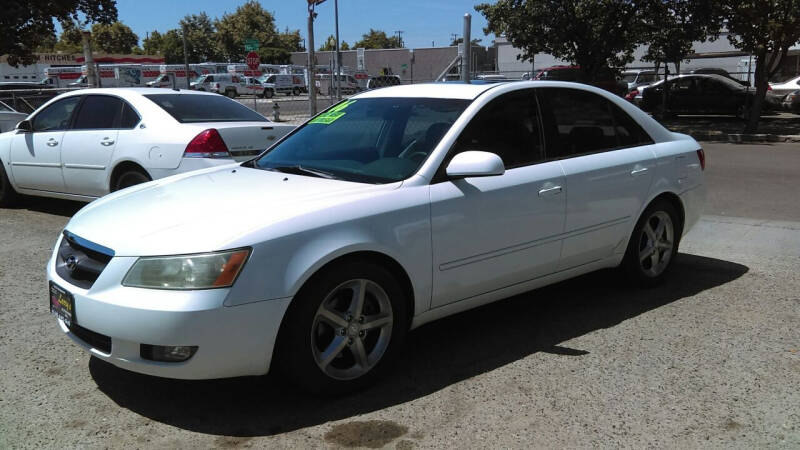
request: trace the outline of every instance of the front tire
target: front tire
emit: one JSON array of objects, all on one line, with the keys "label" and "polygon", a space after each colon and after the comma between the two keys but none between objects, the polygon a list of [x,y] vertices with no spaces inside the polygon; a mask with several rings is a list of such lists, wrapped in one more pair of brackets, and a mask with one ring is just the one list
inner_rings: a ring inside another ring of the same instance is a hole
[{"label": "front tire", "polygon": [[292,94],[295,96],[299,96],[300,94],[300,89],[296,87],[294,89],[293,87]]},{"label": "front tire", "polygon": [[677,211],[673,205],[666,201],[657,201],[649,206],[644,212],[637,223],[629,242],[622,265],[628,274],[637,284],[648,287],[656,286],[662,282],[669,271],[677,253],[682,228]]},{"label": "front tire", "polygon": [[14,189],[9,180],[6,174],[2,161],[0,161],[0,207],[10,207],[17,203],[19,195]]},{"label": "front tire", "polygon": [[268,99],[273,97],[274,96],[274,92],[270,89],[265,89],[263,92],[262,97]]},{"label": "front tire", "polygon": [[341,262],[313,277],[294,299],[284,319],[278,339],[277,358],[280,369],[288,379],[311,392],[334,395],[359,389],[370,383],[383,372],[401,345],[408,331],[407,300],[401,287],[392,274],[380,265],[350,260]]},{"label": "front tire", "polygon": [[232,89],[230,89],[226,91],[226,95],[230,98],[232,99],[236,97],[237,95],[236,91]]},{"label": "front tire", "polygon": [[128,170],[120,175],[112,187],[112,192],[114,192],[132,186],[144,183],[151,181],[151,178],[145,173],[139,170]]}]

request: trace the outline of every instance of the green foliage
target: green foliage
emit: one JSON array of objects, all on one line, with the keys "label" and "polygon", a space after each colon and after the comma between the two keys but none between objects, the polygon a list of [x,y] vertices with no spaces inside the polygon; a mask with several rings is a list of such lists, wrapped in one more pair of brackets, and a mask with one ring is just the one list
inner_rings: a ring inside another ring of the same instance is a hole
[{"label": "green foliage", "polygon": [[722,0],[723,14],[730,32],[728,38],[732,45],[739,49],[754,55],[756,60],[755,77],[756,95],[745,132],[752,133],[757,131],[759,117],[768,86],[768,80],[778,72],[789,48],[800,41],[800,0]]},{"label": "green foliage", "polygon": [[34,50],[41,45],[52,41],[55,32],[54,19],[63,22],[79,22],[80,17],[86,18],[84,23],[111,23],[117,19],[116,0],[10,0],[3,3],[3,12],[0,16],[0,54],[9,54],[8,62],[12,65],[35,63]]},{"label": "green foliage", "polygon": [[145,54],[149,54],[154,55],[162,54],[161,51],[164,42],[163,35],[157,31],[152,31],[142,42],[142,47]]},{"label": "green foliage", "polygon": [[267,11],[256,1],[250,0],[237,8],[234,13],[226,14],[214,22],[217,32],[215,36],[218,48],[223,59],[235,62],[243,61],[247,52],[244,49],[244,40],[252,37],[260,42],[261,49],[258,54],[262,57],[262,62],[282,62],[289,57],[287,50],[281,48],[281,44],[272,13]]},{"label": "green foliage", "polygon": [[[319,50],[322,51],[336,51],[335,44],[336,40],[334,35],[330,35],[320,47]],[[349,44],[344,41],[340,41],[340,51],[349,50],[350,48]]]},{"label": "green foliage", "polygon": [[[450,42],[450,46],[456,46],[461,43],[463,43],[463,37],[459,37]],[[471,42],[472,46],[480,46],[481,39],[472,39]]]},{"label": "green foliage", "polygon": [[693,51],[693,42],[717,37],[722,26],[722,17],[721,10],[716,2],[712,0],[648,0],[642,9],[644,13],[644,40],[648,45],[648,50],[641,60],[661,63],[672,62],[678,67]]},{"label": "green foliage", "polygon": [[66,53],[83,53],[81,32],[75,22],[71,21],[61,21],[62,30],[58,40],[54,46],[54,50]]},{"label": "green foliage", "polygon": [[474,7],[488,19],[488,27],[483,31],[505,36],[516,47],[522,50],[522,58],[531,59],[537,52],[549,53],[560,59],[579,65],[585,81],[593,80],[604,67],[618,69],[633,60],[632,53],[642,37],[642,29],[639,11],[639,3],[628,0],[499,0],[494,4],[483,3]]},{"label": "green foliage", "polygon": [[126,25],[118,21],[111,24],[94,24],[91,29],[93,50],[106,53],[131,53],[133,49],[138,47],[139,37]]},{"label": "green foliage", "polygon": [[395,48],[401,48],[399,39],[395,36],[388,37],[384,31],[371,29],[370,27],[369,32],[362,35],[362,39],[354,44],[354,48],[376,49]]},{"label": "green foliage", "polygon": [[[216,45],[215,34],[216,30],[211,20],[204,11],[199,14],[186,15],[180,22],[181,29],[177,30],[179,34],[185,31],[187,44],[187,54],[189,63],[196,63],[208,61],[216,61],[220,59],[220,54]],[[181,43],[178,53],[179,53],[180,62],[183,62],[183,48]]]},{"label": "green foliage", "polygon": [[305,48],[301,45],[302,39],[300,35],[300,31],[296,30],[290,31],[287,26],[284,31],[285,32],[280,33],[278,37],[279,42],[281,43],[281,47],[285,49],[290,52],[305,51]]}]

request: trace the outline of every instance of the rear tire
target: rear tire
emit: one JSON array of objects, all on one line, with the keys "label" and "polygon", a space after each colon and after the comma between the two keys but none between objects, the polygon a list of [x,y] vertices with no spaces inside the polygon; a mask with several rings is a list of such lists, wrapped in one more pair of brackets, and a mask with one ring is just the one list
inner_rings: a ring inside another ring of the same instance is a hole
[{"label": "rear tire", "polygon": [[145,173],[140,170],[132,169],[124,172],[118,176],[112,188],[112,192],[113,192],[133,186],[151,181],[151,178]]},{"label": "rear tire", "polygon": [[271,98],[274,96],[274,92],[270,89],[265,89],[262,94],[262,97],[265,98]]},{"label": "rear tire", "polygon": [[276,359],[279,368],[287,378],[304,389],[315,393],[335,395],[360,389],[369,384],[387,368],[401,346],[408,331],[408,315],[407,300],[403,290],[393,275],[382,266],[350,259],[326,269],[312,277],[293,300],[283,320],[276,348]]},{"label": "rear tire", "polygon": [[673,205],[667,201],[661,200],[651,204],[644,212],[637,223],[630,239],[622,265],[627,274],[638,284],[645,287],[654,287],[662,282],[672,266],[678,249],[682,227],[678,214]]},{"label": "rear tire", "polygon": [[17,203],[19,199],[19,194],[15,191],[8,178],[5,171],[4,166],[2,161],[0,161],[0,207],[10,207]]},{"label": "rear tire", "polygon": [[232,99],[236,97],[237,96],[237,92],[233,89],[229,89],[227,90],[226,91],[226,96],[227,96]]},{"label": "rear tire", "polygon": [[292,89],[292,95],[297,96],[299,96],[300,93],[300,89],[296,87]]}]

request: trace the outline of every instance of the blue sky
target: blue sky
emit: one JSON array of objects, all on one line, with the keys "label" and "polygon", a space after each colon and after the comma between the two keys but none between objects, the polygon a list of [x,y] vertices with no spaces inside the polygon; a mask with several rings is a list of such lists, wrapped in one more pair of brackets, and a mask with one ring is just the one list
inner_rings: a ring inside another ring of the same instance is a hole
[{"label": "blue sky", "polygon": [[[351,44],[360,39],[362,34],[371,28],[383,30],[390,34],[397,30],[403,30],[403,39],[406,47],[430,47],[432,42],[437,46],[449,45],[451,33],[462,34],[464,13],[472,13],[472,37],[482,39],[483,45],[490,45],[493,36],[485,37],[482,29],[487,25],[484,18],[473,6],[488,0],[339,0],[339,23],[340,39]],[[234,10],[245,0],[118,0],[119,19],[133,29],[141,41],[147,32],[154,30],[161,32],[177,27],[180,19],[186,15],[206,12],[212,19]],[[265,9],[274,13],[277,27],[281,30],[288,26],[290,30],[299,29],[305,39],[307,27],[307,13],[306,0],[265,0],[260,2]],[[327,36],[334,33],[334,0],[328,0],[317,7],[318,16],[315,22],[315,40],[317,45]]]}]

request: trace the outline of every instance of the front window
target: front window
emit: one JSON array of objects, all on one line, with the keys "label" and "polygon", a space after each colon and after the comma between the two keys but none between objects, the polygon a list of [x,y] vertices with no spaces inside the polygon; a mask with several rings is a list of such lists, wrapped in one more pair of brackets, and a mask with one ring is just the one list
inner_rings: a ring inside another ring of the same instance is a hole
[{"label": "front window", "polygon": [[470,102],[466,100],[418,98],[366,98],[342,102],[308,122],[284,141],[278,144],[255,162],[255,167],[267,170],[289,171],[315,171],[327,177],[359,182],[386,183],[403,180],[415,173]]}]

